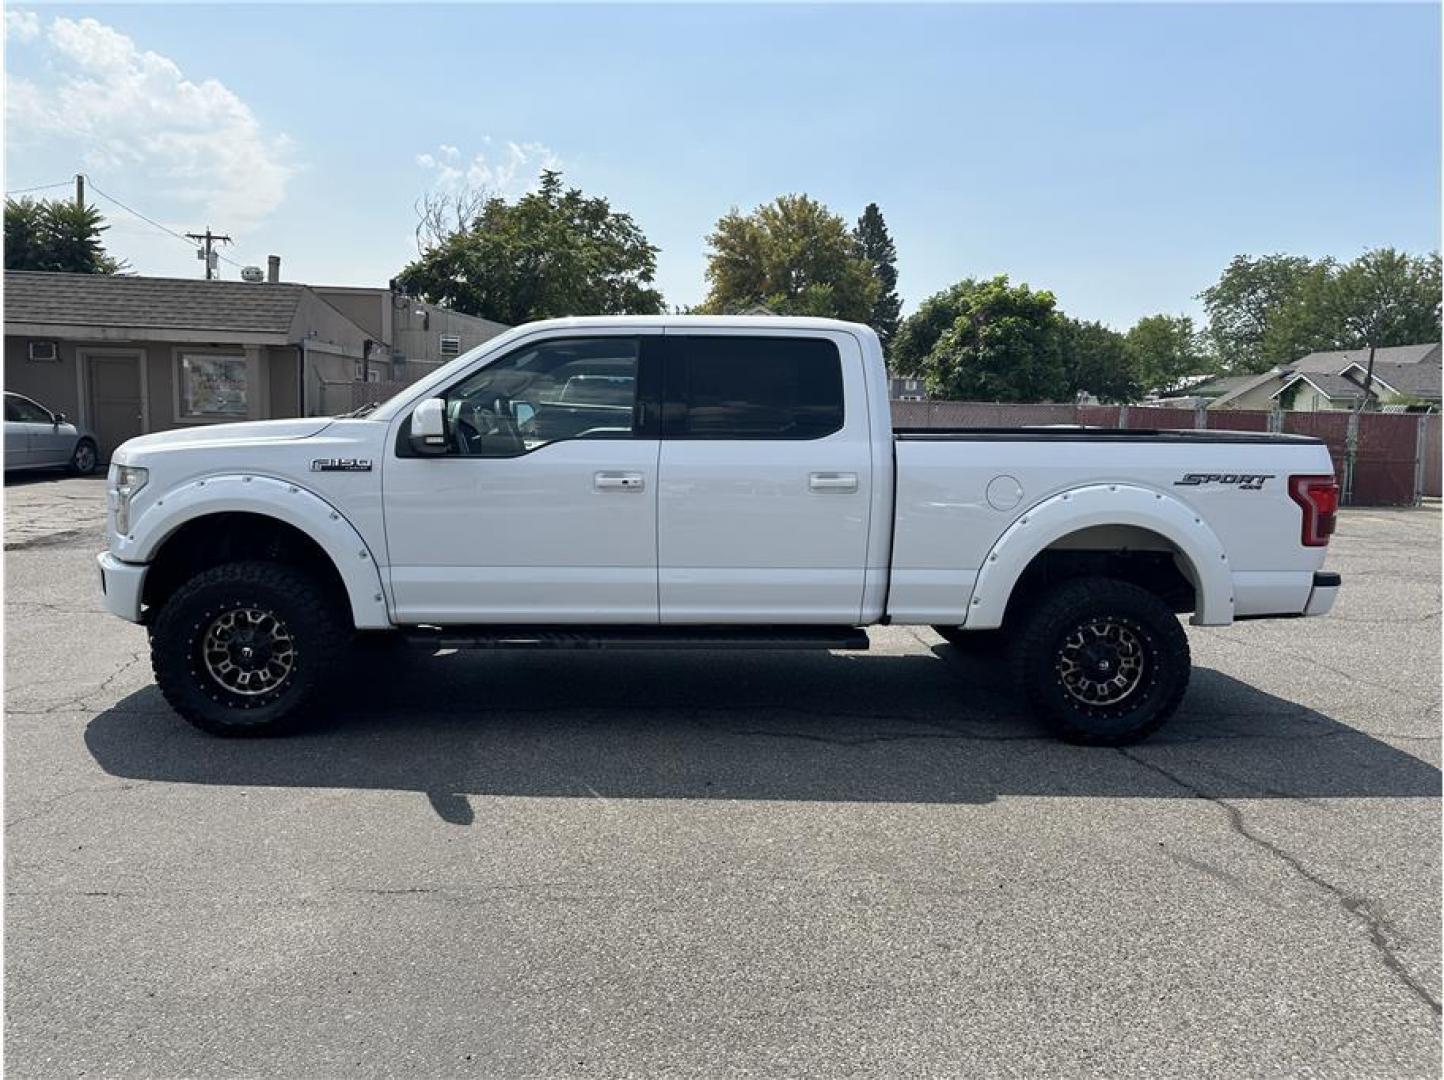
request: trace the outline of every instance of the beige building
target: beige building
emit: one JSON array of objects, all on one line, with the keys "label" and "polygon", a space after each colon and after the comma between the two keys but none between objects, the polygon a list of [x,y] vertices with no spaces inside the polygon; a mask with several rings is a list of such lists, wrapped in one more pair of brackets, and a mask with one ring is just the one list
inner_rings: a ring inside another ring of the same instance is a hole
[{"label": "beige building", "polygon": [[[334,399],[349,402],[354,381],[408,382],[450,357],[454,344],[458,353],[505,328],[414,301],[384,289],[318,289],[299,284],[7,271],[4,276],[5,389],[22,393],[94,430],[103,461],[118,444],[140,433],[210,423],[326,414],[337,410]],[[327,393],[339,386],[345,395]]]},{"label": "beige building", "polygon": [[378,342],[385,355],[378,371],[369,375],[372,381],[412,381],[437,366],[499,334],[509,327],[503,324],[457,312],[407,296],[392,288],[311,286],[312,291],[349,318]]}]

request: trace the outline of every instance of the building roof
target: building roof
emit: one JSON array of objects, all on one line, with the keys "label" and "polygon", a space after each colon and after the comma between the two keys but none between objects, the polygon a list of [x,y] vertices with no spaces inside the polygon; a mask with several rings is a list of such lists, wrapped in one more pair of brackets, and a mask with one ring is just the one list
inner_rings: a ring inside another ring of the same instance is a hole
[{"label": "building roof", "polygon": [[[1375,352],[1375,373],[1401,394],[1423,398],[1439,398],[1441,343],[1425,344],[1379,348]],[[1245,377],[1214,400],[1210,407],[1222,406],[1274,381],[1278,381],[1280,391],[1300,373],[1337,378],[1355,365],[1367,366],[1368,352],[1366,348],[1309,353],[1298,360],[1257,375]],[[1351,396],[1342,386],[1331,381],[1327,384],[1339,392],[1331,395],[1320,385],[1321,392],[1343,399]],[[1352,397],[1357,400],[1359,383],[1355,382]],[[1394,378],[1382,376],[1384,371],[1393,372]]]},{"label": "building roof", "polygon": [[1254,377],[1247,375],[1234,375],[1232,376],[1215,376],[1190,388],[1189,394],[1202,397],[1213,397],[1227,393]]},{"label": "building roof", "polygon": [[[1441,383],[1444,379],[1444,370],[1439,362],[1399,363],[1381,363],[1376,360],[1372,376],[1387,389],[1402,396],[1424,399],[1441,400]],[[1367,372],[1367,362],[1356,362],[1345,369],[1348,377],[1361,386]]]},{"label": "building roof", "polygon": [[1317,372],[1299,372],[1288,378],[1284,383],[1271,397],[1276,398],[1301,381],[1310,384],[1321,394],[1329,400],[1358,402],[1364,396],[1363,387],[1342,375]]},{"label": "building roof", "polygon": [[1209,407],[1216,408],[1227,404],[1272,381],[1285,379],[1289,373],[1284,370],[1278,368],[1256,375],[1242,377],[1242,381],[1227,390],[1212,401]]},{"label": "building roof", "polygon": [[[1295,371],[1317,371],[1337,374],[1353,363],[1367,364],[1369,352],[1368,348],[1358,349],[1313,352],[1283,367]],[[1380,364],[1414,364],[1429,361],[1439,362],[1441,352],[1441,343],[1421,344],[1378,348],[1375,354],[1376,367]]]},{"label": "building roof", "polygon": [[19,271],[5,271],[4,317],[8,324],[37,324],[49,326],[149,328],[188,331],[230,331],[252,333],[288,334],[307,287],[288,283],[252,283],[211,280]]}]

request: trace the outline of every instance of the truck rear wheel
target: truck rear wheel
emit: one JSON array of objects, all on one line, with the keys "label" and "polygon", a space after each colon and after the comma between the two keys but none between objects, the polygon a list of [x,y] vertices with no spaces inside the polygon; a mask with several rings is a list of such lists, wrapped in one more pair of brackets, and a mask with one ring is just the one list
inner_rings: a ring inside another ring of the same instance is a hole
[{"label": "truck rear wheel", "polygon": [[206,570],[179,587],[163,606],[154,624],[151,640],[152,665],[157,684],[169,704],[194,726],[218,736],[274,734],[301,718],[314,703],[350,635],[350,628],[317,582],[298,568],[270,562],[237,562]]},{"label": "truck rear wheel", "polygon": [[1021,621],[1013,646],[1014,671],[1032,711],[1066,741],[1087,745],[1119,746],[1142,740],[1162,725],[1179,706],[1189,681],[1191,661],[1187,637],[1175,613],[1155,595],[1125,581],[1098,577],[1069,580],[1031,609]]}]

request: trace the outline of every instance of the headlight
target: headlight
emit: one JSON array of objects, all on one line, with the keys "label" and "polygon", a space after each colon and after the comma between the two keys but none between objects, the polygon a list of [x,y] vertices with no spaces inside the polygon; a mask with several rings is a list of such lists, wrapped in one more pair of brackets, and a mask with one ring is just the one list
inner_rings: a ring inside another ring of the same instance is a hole
[{"label": "headlight", "polygon": [[132,498],[147,484],[149,470],[139,467],[112,464],[108,474],[109,486],[115,498],[115,526],[117,534],[124,535],[129,533],[130,525],[130,510]]}]

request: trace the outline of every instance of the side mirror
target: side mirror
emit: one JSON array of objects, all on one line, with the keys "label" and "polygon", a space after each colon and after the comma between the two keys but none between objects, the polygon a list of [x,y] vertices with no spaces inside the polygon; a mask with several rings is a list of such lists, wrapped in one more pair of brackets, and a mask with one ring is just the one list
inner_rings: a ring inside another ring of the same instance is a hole
[{"label": "side mirror", "polygon": [[528,424],[537,414],[537,408],[529,402],[523,401],[513,401],[512,406],[513,418],[518,427]]},{"label": "side mirror", "polygon": [[411,414],[410,445],[416,453],[429,456],[442,455],[447,452],[448,442],[446,429],[445,400],[441,398],[431,398],[421,402]]},{"label": "side mirror", "polygon": [[53,424],[57,426],[67,421],[67,416],[63,412],[53,413]]}]

